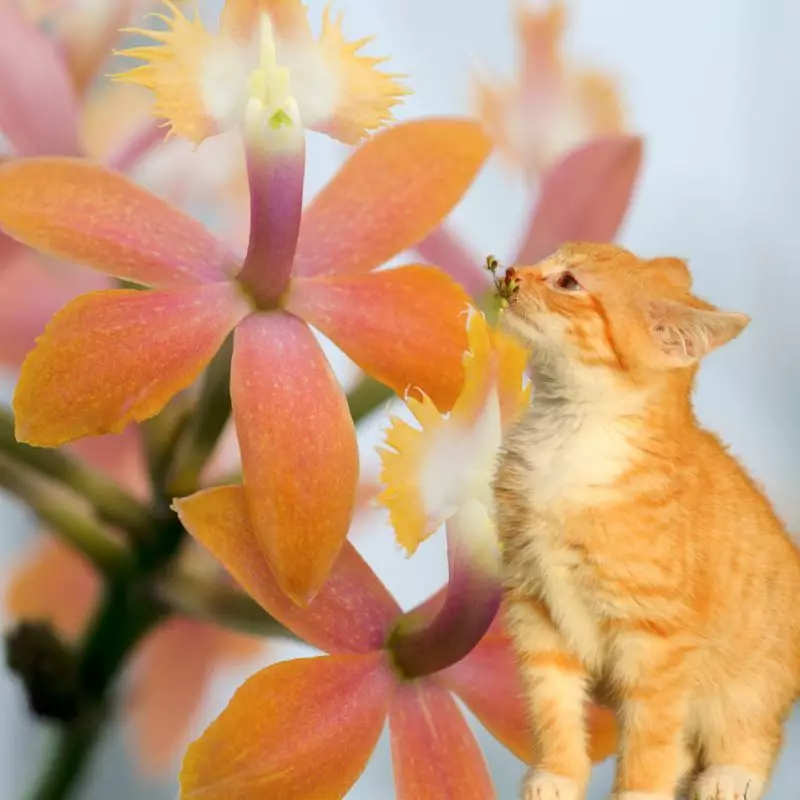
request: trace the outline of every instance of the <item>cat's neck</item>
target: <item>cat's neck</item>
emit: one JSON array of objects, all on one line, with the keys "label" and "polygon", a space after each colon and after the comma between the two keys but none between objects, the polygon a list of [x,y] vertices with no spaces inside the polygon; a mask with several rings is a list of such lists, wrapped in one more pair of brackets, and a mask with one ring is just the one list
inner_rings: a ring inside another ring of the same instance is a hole
[{"label": "cat's neck", "polygon": [[532,403],[527,415],[529,421],[551,430],[557,421],[571,428],[594,424],[610,428],[619,426],[629,430],[639,429],[649,437],[659,434],[669,437],[677,428],[697,427],[691,402],[693,376],[689,373],[670,373],[650,374],[644,379],[622,374],[600,367],[571,369],[567,366],[533,360],[529,365],[529,372],[532,382]]}]

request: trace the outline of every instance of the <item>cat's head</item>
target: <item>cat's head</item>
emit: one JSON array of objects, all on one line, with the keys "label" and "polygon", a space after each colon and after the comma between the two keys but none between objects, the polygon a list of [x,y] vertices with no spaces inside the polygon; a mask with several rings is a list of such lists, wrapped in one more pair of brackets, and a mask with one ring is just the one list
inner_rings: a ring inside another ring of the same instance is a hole
[{"label": "cat's head", "polygon": [[503,314],[504,324],[533,349],[536,358],[556,366],[579,368],[603,368],[635,377],[654,371],[691,370],[703,356],[737,336],[750,321],[745,314],[721,311],[691,294],[691,276],[685,263],[677,258],[641,259],[623,248],[609,244],[574,243],[565,245],[550,257],[534,266],[515,268],[519,289]]}]

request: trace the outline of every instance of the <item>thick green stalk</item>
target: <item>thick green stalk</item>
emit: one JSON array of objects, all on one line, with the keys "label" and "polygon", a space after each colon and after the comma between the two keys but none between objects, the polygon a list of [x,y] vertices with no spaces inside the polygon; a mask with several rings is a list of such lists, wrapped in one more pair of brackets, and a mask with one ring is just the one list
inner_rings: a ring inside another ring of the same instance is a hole
[{"label": "thick green stalk", "polygon": [[5,455],[0,454],[0,487],[5,488],[27,504],[46,525],[55,533],[94,564],[97,570],[108,577],[112,577],[129,567],[130,553],[122,544],[115,540],[103,526],[93,519],[90,506],[81,498],[13,461]]},{"label": "thick green stalk", "polygon": [[132,536],[138,538],[148,534],[152,527],[152,521],[146,508],[116,484],[102,474],[59,450],[33,447],[16,441],[14,430],[14,417],[8,409],[0,408],[0,454],[62,484],[88,500],[98,517],[108,523],[122,528]]}]

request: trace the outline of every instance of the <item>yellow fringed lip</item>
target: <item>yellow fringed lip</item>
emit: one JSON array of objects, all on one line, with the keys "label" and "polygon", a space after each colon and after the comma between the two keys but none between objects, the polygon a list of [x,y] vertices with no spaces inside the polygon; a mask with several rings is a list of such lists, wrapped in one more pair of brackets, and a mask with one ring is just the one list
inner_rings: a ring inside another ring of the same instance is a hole
[{"label": "yellow fringed lip", "polygon": [[382,466],[381,480],[386,487],[377,500],[389,510],[398,543],[410,554],[446,520],[456,514],[468,502],[479,501],[487,510],[491,508],[490,483],[503,432],[529,402],[530,389],[525,380],[526,356],[524,349],[504,333],[489,326],[483,314],[471,309],[467,325],[468,349],[464,357],[464,386],[450,414],[441,414],[428,397],[407,399],[407,407],[417,423],[417,427],[393,416],[380,455]]},{"label": "yellow fringed lip", "polygon": [[[145,63],[113,76],[114,80],[142,85],[155,93],[154,113],[164,119],[169,131],[198,144],[206,138],[236,126],[243,126],[249,100],[258,93],[260,102],[271,108],[274,98],[262,92],[279,84],[297,108],[299,121],[305,128],[324,133],[347,144],[355,144],[394,118],[391,110],[409,91],[397,81],[401,76],[380,71],[377,66],[384,60],[363,55],[361,51],[371,38],[348,43],[343,36],[341,16],[334,19],[326,8],[319,37],[312,36],[305,9],[298,0],[227,0],[222,13],[219,34],[209,32],[197,16],[190,20],[170,0],[164,0],[168,14],[154,14],[165,26],[163,30],[127,29],[132,33],[149,38],[153,43],[122,50],[117,54],[141,60]],[[271,56],[271,63],[264,65],[265,49]],[[265,65],[271,69],[264,82]],[[271,38],[265,41],[265,29]]]}]

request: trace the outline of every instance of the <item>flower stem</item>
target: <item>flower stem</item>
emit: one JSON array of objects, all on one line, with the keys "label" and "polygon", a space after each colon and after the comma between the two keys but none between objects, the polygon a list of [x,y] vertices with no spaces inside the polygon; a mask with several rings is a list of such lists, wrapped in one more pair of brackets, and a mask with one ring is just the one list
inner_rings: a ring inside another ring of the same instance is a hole
[{"label": "flower stem", "polygon": [[107,158],[107,166],[121,172],[128,172],[156,145],[164,141],[165,137],[165,130],[161,121],[154,119],[148,119],[116,148]]},{"label": "flower stem", "polygon": [[127,568],[130,558],[129,552],[92,518],[90,506],[74,495],[30,470],[20,466],[4,455],[0,454],[0,486],[8,490],[28,505],[43,522],[75,549],[84,555],[104,575],[113,576]]},{"label": "flower stem", "polygon": [[231,414],[230,385],[230,374],[234,336],[230,335],[212,360],[205,374],[197,403],[188,425],[178,442],[171,461],[169,473],[165,477],[168,497],[188,495],[197,490],[203,468],[214,450]]},{"label": "flower stem", "polygon": [[359,381],[347,394],[347,400],[352,419],[357,423],[366,417],[383,404],[389,401],[394,395],[394,391],[390,388],[368,376],[364,376]]},{"label": "flower stem", "polygon": [[7,409],[0,408],[0,453],[7,458],[60,483],[88,501],[100,519],[123,529],[135,538],[149,536],[152,525],[151,516],[146,508],[105,476],[59,450],[33,447],[17,442],[14,433],[14,418]]},{"label": "flower stem", "polygon": [[500,574],[501,555],[495,532],[484,507],[478,501],[470,501],[447,524],[448,554],[450,579],[443,601],[438,608],[429,603],[404,616],[390,637],[388,647],[400,672],[407,678],[417,678],[440,671],[456,663],[468,655],[488,631],[499,609],[502,597]]}]

